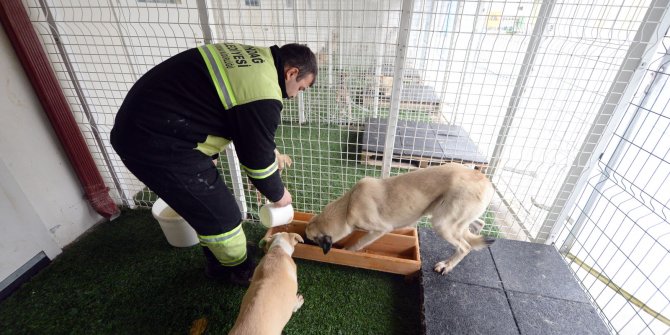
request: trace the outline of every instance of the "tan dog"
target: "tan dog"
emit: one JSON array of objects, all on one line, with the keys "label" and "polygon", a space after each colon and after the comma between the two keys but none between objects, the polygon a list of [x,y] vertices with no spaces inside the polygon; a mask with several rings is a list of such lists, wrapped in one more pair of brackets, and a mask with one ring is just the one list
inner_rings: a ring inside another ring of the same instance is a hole
[{"label": "tan dog", "polygon": [[369,231],[346,249],[354,251],[358,251],[392,230],[413,225],[424,215],[432,215],[431,223],[437,233],[456,248],[456,252],[447,260],[436,263],[433,270],[444,275],[452,270],[472,249],[478,250],[494,242],[470,231],[471,223],[477,233],[484,224],[479,218],[485,211],[494,193],[492,185],[485,175],[478,171],[470,169],[460,164],[453,163],[418,170],[386,179],[363,178],[341,197],[325,206],[321,214],[314,216],[306,226],[306,237],[319,244],[325,254],[329,251],[332,245],[357,229]]},{"label": "tan dog", "polygon": [[299,234],[282,232],[275,234],[261,241],[261,245],[267,252],[258,265],[255,270],[249,287],[243,298],[239,314],[234,325],[229,334],[257,334],[261,335],[280,334],[294,312],[300,308],[304,301],[302,296],[298,294],[297,271],[296,265],[291,256],[297,243],[304,243],[303,239]]},{"label": "tan dog", "polygon": [[276,148],[274,151],[276,158],[278,162],[278,168],[281,172],[284,168],[287,168],[291,166],[293,162],[290,156],[286,154],[281,154]]}]

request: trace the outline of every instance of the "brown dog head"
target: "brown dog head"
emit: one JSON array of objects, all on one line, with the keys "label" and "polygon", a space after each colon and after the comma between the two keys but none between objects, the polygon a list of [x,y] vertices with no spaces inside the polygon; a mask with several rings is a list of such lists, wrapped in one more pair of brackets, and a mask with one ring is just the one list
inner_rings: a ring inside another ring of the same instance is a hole
[{"label": "brown dog head", "polygon": [[346,224],[345,218],[338,218],[333,216],[325,215],[326,211],[322,214],[314,216],[308,223],[305,230],[306,238],[318,244],[322,249],[325,255],[327,254],[335,243],[347,236],[353,231],[352,227]]},{"label": "brown dog head", "polygon": [[318,244],[322,249],[324,254],[327,254],[330,250],[332,246],[332,237],[320,231],[319,225],[320,215],[313,216],[308,223],[305,230],[306,238]]},{"label": "brown dog head", "polygon": [[336,243],[348,235],[353,231],[354,227],[348,224],[347,220],[351,190],[339,198],[326,205],[321,213],[311,218],[306,227],[305,231],[307,239],[314,241],[320,246],[326,255],[332,247],[333,243]]},{"label": "brown dog head", "polygon": [[263,239],[259,242],[259,247],[263,249],[266,253],[273,244],[274,239],[283,239],[287,242],[293,247],[299,243],[305,243],[301,235],[295,233],[281,232],[280,233],[276,233],[270,236]]}]

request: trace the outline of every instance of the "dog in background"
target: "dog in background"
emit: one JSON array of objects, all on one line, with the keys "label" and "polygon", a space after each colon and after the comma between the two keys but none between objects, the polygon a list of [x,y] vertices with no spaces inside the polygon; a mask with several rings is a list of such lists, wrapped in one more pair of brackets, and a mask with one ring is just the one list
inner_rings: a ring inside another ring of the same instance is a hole
[{"label": "dog in background", "polygon": [[267,253],[261,260],[255,270],[249,287],[243,298],[239,314],[234,325],[229,334],[251,335],[255,334],[264,335],[280,334],[294,312],[298,310],[304,303],[302,295],[298,294],[297,268],[292,256],[296,244],[305,242],[299,234],[282,232],[274,234],[260,241],[261,246]]},{"label": "dog in background", "polygon": [[367,231],[361,238],[344,248],[353,251],[360,250],[387,233],[399,228],[415,225],[422,216],[430,214],[432,227],[439,235],[456,248],[455,252],[449,259],[434,264],[434,271],[445,274],[452,270],[471,250],[479,250],[493,243],[494,239],[487,239],[472,232],[471,228],[478,233],[484,223],[479,219],[485,211],[494,194],[493,185],[482,172],[454,163],[417,170],[385,179],[363,178],[341,197],[326,205],[322,212],[311,219],[306,228],[306,237],[320,245],[325,255],[333,245],[357,229]]},{"label": "dog in background", "polygon": [[281,154],[276,148],[274,151],[276,158],[278,162],[278,168],[280,172],[285,168],[287,168],[291,166],[293,162],[290,156],[286,154]]}]

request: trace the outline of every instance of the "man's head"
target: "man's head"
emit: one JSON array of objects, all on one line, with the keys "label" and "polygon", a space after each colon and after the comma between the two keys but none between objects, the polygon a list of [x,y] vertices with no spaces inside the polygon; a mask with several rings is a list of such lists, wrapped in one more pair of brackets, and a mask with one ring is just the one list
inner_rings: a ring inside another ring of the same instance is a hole
[{"label": "man's head", "polygon": [[306,88],[311,87],[316,80],[318,70],[316,57],[312,51],[305,45],[292,43],[284,45],[280,49],[280,56],[283,62],[286,87],[286,91],[289,98],[293,98],[297,95],[299,91],[304,91]]}]

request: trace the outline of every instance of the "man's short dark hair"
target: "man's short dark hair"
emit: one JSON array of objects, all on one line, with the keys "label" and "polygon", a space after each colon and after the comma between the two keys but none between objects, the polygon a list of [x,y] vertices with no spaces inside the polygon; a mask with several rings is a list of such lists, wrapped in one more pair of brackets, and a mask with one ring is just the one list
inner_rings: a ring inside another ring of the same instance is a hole
[{"label": "man's short dark hair", "polygon": [[315,54],[305,45],[294,43],[287,44],[280,47],[280,56],[284,64],[284,68],[289,67],[296,67],[299,71],[297,81],[310,74],[314,74],[314,80],[316,80],[318,69],[317,60]]}]

